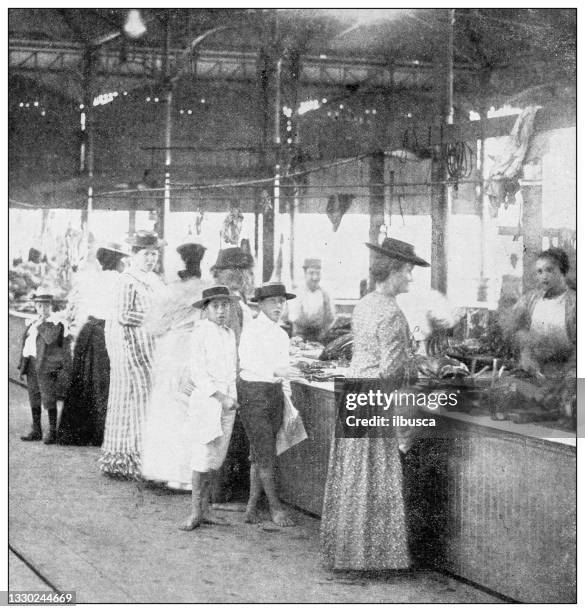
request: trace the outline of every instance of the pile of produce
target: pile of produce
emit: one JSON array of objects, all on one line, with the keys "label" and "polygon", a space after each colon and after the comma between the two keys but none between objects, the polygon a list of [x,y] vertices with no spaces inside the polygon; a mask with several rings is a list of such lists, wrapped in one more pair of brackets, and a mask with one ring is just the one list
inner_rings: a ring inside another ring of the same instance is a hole
[{"label": "pile of produce", "polygon": [[351,315],[344,313],[342,313],[337,315],[331,327],[324,333],[320,339],[324,345],[327,345],[340,337],[345,335],[351,331]]},{"label": "pile of produce", "polygon": [[289,352],[292,357],[309,356],[313,357],[322,351],[323,345],[317,342],[309,341],[304,340],[301,336],[296,336],[291,339]]},{"label": "pile of produce", "polygon": [[457,360],[450,357],[444,356],[436,358],[420,355],[415,356],[419,373],[428,379],[441,380],[459,378],[464,378],[470,375],[469,370],[465,364]]},{"label": "pile of produce", "polygon": [[337,374],[336,373],[336,368],[335,364],[326,364],[317,361],[311,362],[300,361],[294,364],[294,367],[298,369],[304,378],[310,381],[324,382],[325,381],[333,380]]},{"label": "pile of produce", "polygon": [[41,264],[36,264],[32,262],[23,262],[8,271],[9,288],[9,302],[26,300],[41,284]]},{"label": "pile of produce", "polygon": [[338,360],[345,361],[351,361],[353,350],[353,333],[347,333],[327,344],[319,356],[319,360],[324,361]]}]

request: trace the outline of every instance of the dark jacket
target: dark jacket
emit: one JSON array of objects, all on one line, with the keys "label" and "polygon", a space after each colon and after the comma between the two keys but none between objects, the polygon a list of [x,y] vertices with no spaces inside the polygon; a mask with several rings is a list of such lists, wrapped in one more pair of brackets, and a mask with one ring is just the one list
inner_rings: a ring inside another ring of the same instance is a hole
[{"label": "dark jacket", "polygon": [[[56,323],[45,321],[38,326],[38,333],[36,341],[36,358],[35,362],[37,374],[46,374],[58,371],[69,366],[70,360],[70,349],[68,339],[64,337],[64,327],[62,323]],[[26,329],[22,339],[21,350],[21,358],[19,364],[19,370],[22,377],[27,374],[31,358],[22,356],[22,352],[26,338],[30,330],[31,324]]]}]

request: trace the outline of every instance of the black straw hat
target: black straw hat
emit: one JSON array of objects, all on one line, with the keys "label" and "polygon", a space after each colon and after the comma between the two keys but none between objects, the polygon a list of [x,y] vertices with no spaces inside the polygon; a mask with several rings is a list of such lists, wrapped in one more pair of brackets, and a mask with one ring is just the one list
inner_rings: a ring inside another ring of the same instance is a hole
[{"label": "black straw hat", "polygon": [[100,253],[107,252],[112,253],[121,257],[126,257],[131,256],[127,249],[122,245],[118,243],[113,242],[109,242],[103,244],[97,248],[96,256],[99,260],[100,256]]},{"label": "black straw hat", "polygon": [[222,285],[211,287],[203,290],[202,294],[202,298],[192,305],[196,308],[202,308],[208,304],[211,301],[215,299],[225,299],[236,302],[240,298],[229,291],[229,287]]},{"label": "black straw hat", "polygon": [[196,243],[185,243],[178,246],[176,250],[184,262],[200,262],[204,255],[206,249],[203,245]]},{"label": "black straw hat", "polygon": [[393,238],[385,238],[383,242],[380,246],[369,243],[366,243],[366,246],[371,249],[380,254],[393,259],[396,259],[419,266],[426,267],[430,267],[429,263],[415,254],[413,245]]},{"label": "black straw hat", "polygon": [[287,300],[296,298],[297,295],[287,292],[284,284],[280,283],[266,283],[255,289],[254,297],[249,301],[254,302],[258,302],[264,299],[272,297],[283,297]]},{"label": "black straw hat", "polygon": [[32,301],[36,303],[52,303],[54,299],[54,298],[53,294],[33,294],[31,298]]},{"label": "black straw hat", "polygon": [[228,269],[232,268],[241,269],[246,269],[252,267],[254,264],[254,260],[252,256],[239,247],[230,247],[219,251],[216,263],[211,267],[211,271]]}]

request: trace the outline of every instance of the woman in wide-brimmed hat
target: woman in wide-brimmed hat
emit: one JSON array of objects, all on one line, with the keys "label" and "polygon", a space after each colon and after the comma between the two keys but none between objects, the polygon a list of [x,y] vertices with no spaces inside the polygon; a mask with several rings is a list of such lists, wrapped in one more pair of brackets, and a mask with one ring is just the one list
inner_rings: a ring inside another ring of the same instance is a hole
[{"label": "woman in wide-brimmed hat", "polygon": [[144,320],[151,306],[153,294],[160,289],[162,282],[154,271],[163,241],[153,232],[139,231],[128,239],[132,253],[129,269],[122,273],[116,294],[115,319],[108,326],[106,333],[111,367],[109,396],[104,439],[100,461],[100,468],[106,474],[129,478],[140,477],[143,434],[146,411],[151,390],[155,337],[144,325]]},{"label": "woman in wide-brimmed hat", "polygon": [[[397,437],[337,438],[333,440],[327,478],[321,526],[321,544],[326,563],[333,569],[381,570],[408,568],[410,563],[402,488],[402,468]],[[370,271],[375,281],[375,289],[360,300],[354,309],[352,320],[354,344],[349,377],[363,379],[382,379],[385,388],[399,388],[410,382],[414,373],[413,348],[408,324],[395,299],[397,294],[408,292],[414,266],[429,266],[427,262],[416,255],[411,244],[387,237],[381,246],[367,244],[376,254]]]},{"label": "woman in wide-brimmed hat", "polygon": [[114,298],[116,285],[124,266],[123,260],[130,255],[128,248],[116,243],[107,243],[99,246],[95,254],[95,266],[91,258],[87,263],[85,269],[79,272],[69,297],[68,314],[71,322],[69,331],[76,337],[74,349],[73,367],[70,387],[64,405],[60,420],[58,434],[58,443],[63,444],[101,446],[103,439],[110,381],[110,362],[106,347],[105,330],[106,321],[111,321],[114,316]]},{"label": "woman in wide-brimmed hat", "polygon": [[201,278],[201,264],[206,248],[199,244],[188,242],[178,246],[176,250],[184,262],[185,269],[178,272],[179,279],[166,286],[157,296],[145,322],[146,327],[157,335],[157,347],[155,361],[154,384],[147,412],[142,457],[142,476],[146,479],[166,484],[169,488],[187,490],[191,488],[190,441],[186,396],[182,392],[183,383],[189,378],[189,361],[185,356],[185,348],[190,345],[190,337],[196,322],[200,317],[200,310],[193,307],[193,302],[200,298],[206,284]]}]

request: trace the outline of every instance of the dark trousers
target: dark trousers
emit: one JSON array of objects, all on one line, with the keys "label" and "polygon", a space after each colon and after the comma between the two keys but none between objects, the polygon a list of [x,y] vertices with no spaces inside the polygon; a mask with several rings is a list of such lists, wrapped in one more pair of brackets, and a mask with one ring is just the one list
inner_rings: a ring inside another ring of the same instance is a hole
[{"label": "dark trousers", "polygon": [[31,408],[39,408],[42,406],[45,410],[50,411],[57,409],[57,400],[59,396],[60,378],[58,371],[44,373],[37,371],[36,362],[35,358],[30,358],[26,371],[28,392]]},{"label": "dark trousers", "polygon": [[234,425],[226,458],[222,466],[218,471],[212,485],[211,495],[213,503],[224,503],[232,501],[245,501],[249,493],[249,472],[250,468],[249,455],[249,443],[243,427],[240,415],[236,414]]},{"label": "dark trousers", "polygon": [[50,412],[57,410],[57,402],[58,394],[57,390],[59,385],[59,372],[50,372],[48,373],[37,373],[38,384],[40,391],[42,405],[44,409]]},{"label": "dark trousers", "polygon": [[284,408],[284,398],[281,383],[252,382],[240,379],[237,383],[239,409],[239,413],[250,444],[250,462],[266,467],[274,465],[276,460],[276,437],[282,423]]},{"label": "dark trousers", "polygon": [[30,358],[28,364],[26,377],[27,379],[27,388],[30,406],[33,411],[33,415],[38,409],[40,415],[40,410],[42,405],[41,394],[38,381],[35,362],[34,358]]}]

